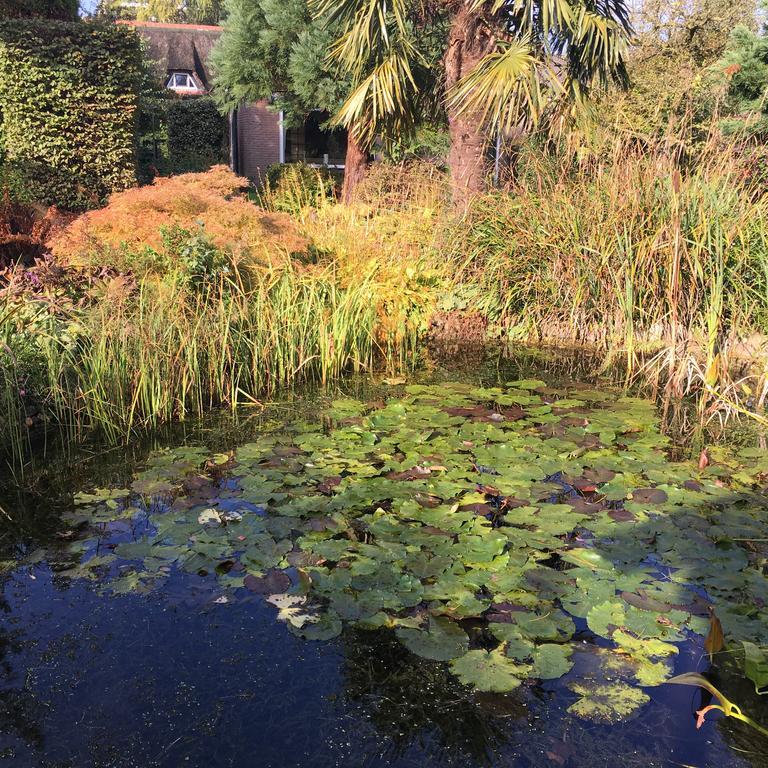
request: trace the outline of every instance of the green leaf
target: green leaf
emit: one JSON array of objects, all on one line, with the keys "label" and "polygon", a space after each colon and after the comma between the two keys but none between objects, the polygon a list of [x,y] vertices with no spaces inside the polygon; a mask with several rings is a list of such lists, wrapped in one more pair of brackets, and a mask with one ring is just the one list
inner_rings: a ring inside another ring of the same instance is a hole
[{"label": "green leaf", "polygon": [[483,692],[508,692],[518,687],[524,679],[528,677],[532,666],[515,664],[503,653],[503,645],[500,648],[490,652],[481,650],[472,650],[451,662],[451,670],[462,683]]},{"label": "green leaf", "polygon": [[556,644],[544,644],[537,647],[533,656],[534,661],[533,666],[532,676],[544,679],[557,679],[568,673],[573,666],[571,659],[572,651],[571,646]]},{"label": "green leaf", "polygon": [[446,617],[430,617],[427,629],[415,629],[404,627],[398,627],[395,632],[398,638],[410,651],[419,656],[439,661],[446,661],[457,658],[467,652],[469,642],[466,634],[456,622]]},{"label": "green leaf", "polygon": [[312,616],[313,620],[302,623],[300,626],[289,620],[288,627],[290,632],[307,640],[319,641],[323,641],[331,639],[339,635],[342,630],[342,623],[339,617],[335,614],[329,611],[325,611],[318,616]]},{"label": "green leaf", "polygon": [[603,724],[615,724],[636,715],[643,706],[650,701],[650,697],[639,689],[623,683],[602,684],[586,681],[569,684],[570,690],[582,697],[569,707],[568,711],[584,719]]},{"label": "green leaf", "polygon": [[765,649],[759,647],[752,642],[744,641],[742,643],[744,649],[745,659],[745,674],[754,684],[756,692],[760,695],[768,694],[768,690],[762,690],[768,688],[768,655]]},{"label": "green leaf", "polygon": [[523,661],[531,657],[535,647],[533,642],[523,637],[516,625],[505,623],[492,623],[487,626],[493,635],[505,645],[505,652],[508,657],[515,659],[519,661]]},{"label": "green leaf", "polygon": [[606,601],[596,606],[590,610],[587,616],[587,622],[590,629],[597,634],[603,637],[610,639],[615,629],[622,627],[626,619],[626,615],[622,604],[614,601]]}]

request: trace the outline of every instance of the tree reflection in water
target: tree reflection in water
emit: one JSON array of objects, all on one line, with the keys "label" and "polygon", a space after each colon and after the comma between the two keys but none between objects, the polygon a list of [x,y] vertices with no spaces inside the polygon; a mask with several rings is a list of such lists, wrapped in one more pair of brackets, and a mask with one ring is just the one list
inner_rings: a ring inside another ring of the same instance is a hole
[{"label": "tree reflection in water", "polygon": [[[31,692],[26,687],[26,676],[13,664],[12,655],[20,653],[26,642],[21,629],[9,629],[11,608],[3,593],[6,579],[0,579],[0,611],[4,615],[0,625],[0,733],[15,737],[21,742],[33,745],[37,750],[43,746],[43,736],[41,724],[42,716],[42,707]],[[9,759],[14,756],[13,747],[0,750],[0,759]]]},{"label": "tree reflection in water", "polygon": [[372,631],[352,630],[345,633],[342,641],[345,655],[343,666],[346,695],[353,701],[364,705],[379,733],[391,742],[394,754],[390,757],[398,757],[415,742],[430,749],[436,762],[442,764],[490,764],[494,754],[509,743],[515,733],[528,730],[529,713],[519,692],[502,695],[473,695],[449,673],[448,666],[422,659],[407,651],[391,632],[384,630]]}]

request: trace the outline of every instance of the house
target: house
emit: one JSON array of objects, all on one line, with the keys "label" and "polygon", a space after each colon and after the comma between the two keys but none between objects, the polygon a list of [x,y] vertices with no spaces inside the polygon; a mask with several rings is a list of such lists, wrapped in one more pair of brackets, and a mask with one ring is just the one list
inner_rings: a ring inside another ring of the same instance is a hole
[{"label": "house", "polygon": [[[287,128],[283,119],[283,113],[270,108],[267,100],[242,106],[230,114],[230,162],[233,170],[258,184],[262,181],[267,168],[278,163],[303,161],[318,167],[343,169],[347,134],[342,130],[324,131],[319,127],[329,116],[319,111],[311,112],[302,126]],[[180,24],[120,20],[116,23],[134,27],[146,42],[149,57],[155,64],[158,80],[166,87],[184,98],[204,96],[209,93],[212,83],[208,62],[210,54],[222,31],[220,26]]]}]

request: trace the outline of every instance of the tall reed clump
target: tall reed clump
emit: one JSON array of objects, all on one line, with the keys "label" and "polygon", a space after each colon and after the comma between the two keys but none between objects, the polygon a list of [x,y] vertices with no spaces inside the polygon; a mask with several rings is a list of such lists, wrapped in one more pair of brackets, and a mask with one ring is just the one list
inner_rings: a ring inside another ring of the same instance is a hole
[{"label": "tall reed clump", "polygon": [[[451,267],[437,247],[436,235],[447,210],[448,188],[446,175],[428,162],[414,162],[406,165],[372,164],[364,180],[356,189],[354,202],[343,206],[326,197],[297,208],[293,214],[302,231],[310,240],[319,259],[332,265],[336,278],[342,286],[354,286],[363,274],[369,277],[377,319],[376,340],[389,364],[403,366],[425,333],[439,297],[450,283]],[[266,196],[263,204],[270,206],[272,201]],[[293,199],[307,199],[295,194]]]},{"label": "tall reed clump", "polygon": [[659,361],[678,388],[691,379],[691,361],[699,366],[698,384],[713,387],[726,375],[726,354],[745,351],[745,344],[756,344],[768,321],[768,199],[759,187],[745,180],[743,157],[735,147],[705,146],[697,163],[686,169],[664,149],[616,141],[609,155],[585,164],[569,162],[548,163],[542,155],[530,155],[521,162],[517,183],[508,191],[485,195],[449,232],[448,247],[460,281],[472,281],[482,286],[479,302],[513,337],[596,343],[626,356],[632,371],[650,351],[662,351]]},{"label": "tall reed clump", "polygon": [[[134,288],[78,312],[79,333],[70,342],[53,336],[39,348],[39,371],[32,385],[41,393],[41,417],[58,425],[71,440],[97,430],[113,441],[126,437],[132,430],[156,425],[222,404],[232,406],[250,402],[280,386],[303,380],[326,381],[346,371],[371,366],[378,351],[375,336],[376,317],[368,279],[341,290],[329,273],[299,274],[288,267],[265,274],[247,286],[229,278],[195,291],[182,281],[145,279]],[[19,406],[18,379],[6,367],[0,391],[7,412],[16,414],[4,426],[3,442],[21,453],[26,430]]]}]

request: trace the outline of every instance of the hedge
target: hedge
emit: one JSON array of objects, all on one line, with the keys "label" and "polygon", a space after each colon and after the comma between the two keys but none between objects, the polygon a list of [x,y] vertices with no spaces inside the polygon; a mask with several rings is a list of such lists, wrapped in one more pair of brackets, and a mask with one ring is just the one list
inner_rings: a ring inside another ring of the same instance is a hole
[{"label": "hedge", "polygon": [[169,104],[167,112],[167,128],[169,163],[174,172],[204,171],[212,166],[226,161],[227,120],[219,112],[213,100],[209,97],[195,97],[175,100]]},{"label": "hedge", "polygon": [[79,5],[77,0],[0,0],[0,19],[10,19],[36,17],[72,21],[77,20]]},{"label": "hedge", "polygon": [[4,175],[23,179],[28,196],[42,203],[55,204],[68,210],[80,210],[100,205],[107,195],[136,183],[136,154],[135,137],[142,67],[141,51],[138,36],[132,28],[110,24],[29,19],[0,22],[0,111],[3,123],[2,131]]}]

